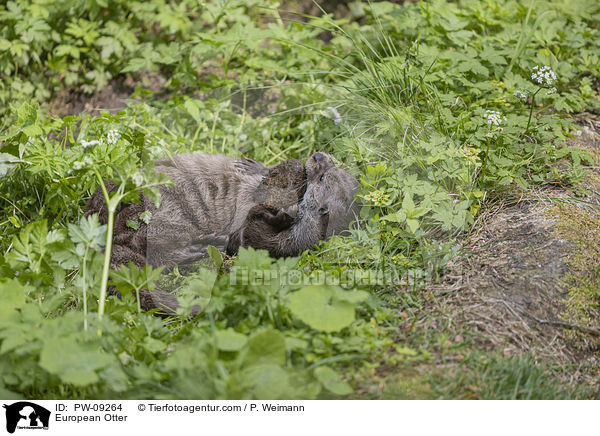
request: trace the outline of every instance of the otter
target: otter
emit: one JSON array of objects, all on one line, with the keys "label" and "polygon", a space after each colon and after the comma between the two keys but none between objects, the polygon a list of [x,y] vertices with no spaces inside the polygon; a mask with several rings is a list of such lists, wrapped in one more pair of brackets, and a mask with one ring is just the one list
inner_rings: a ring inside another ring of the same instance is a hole
[{"label": "otter", "polygon": [[[115,217],[115,227],[111,266],[113,269],[131,261],[140,268],[145,262],[155,267],[164,266],[167,271],[176,265],[186,267],[207,256],[209,244],[230,255],[236,254],[240,246],[268,250],[272,257],[295,256],[334,234],[346,231],[358,212],[354,197],[358,189],[358,180],[336,166],[326,153],[316,152],[304,164],[293,158],[271,168],[249,158],[237,159],[219,155],[198,154],[177,155],[170,159],[155,161],[155,171],[169,176],[175,185],[161,187],[161,204],[158,208],[148,199],[140,193],[140,204],[132,203],[121,206]],[[142,306],[146,309],[158,307],[177,307],[176,296],[162,291],[147,291],[141,294]],[[86,214],[98,212],[101,222],[106,222],[106,208],[99,188],[88,202]],[[132,229],[125,224],[144,209],[152,214],[149,224],[139,222],[138,231]],[[116,189],[116,185],[110,181],[109,190]]]},{"label": "otter", "polygon": [[145,205],[153,216],[147,230],[147,262],[154,266],[164,266],[168,269],[176,265],[186,266],[207,256],[206,247],[211,245],[228,254],[235,254],[240,246],[266,249],[275,257],[295,256],[312,247],[319,241],[346,230],[358,213],[358,207],[353,201],[359,185],[356,179],[335,165],[329,155],[317,151],[304,164],[292,159],[270,168],[250,159],[236,159],[220,155],[195,154],[174,156],[173,160],[158,161],[154,171],[168,175],[175,184],[161,189],[161,205],[158,209],[148,200]]},{"label": "otter", "polygon": [[[350,222],[359,214],[359,207],[353,200],[359,187],[356,179],[343,170],[335,166],[331,157],[318,151],[307,160],[305,169],[306,177],[305,188],[299,186],[298,176],[299,170],[297,165],[288,173],[296,174],[287,185],[278,185],[285,192],[295,192],[299,193],[298,204],[292,204],[289,199],[282,204],[264,202],[251,208],[239,232],[239,242],[241,246],[268,250],[272,257],[288,257],[295,256],[312,247],[320,241],[348,230]],[[273,186],[279,179],[279,167],[274,167],[264,179]],[[227,252],[232,255],[234,251],[229,246]]]}]

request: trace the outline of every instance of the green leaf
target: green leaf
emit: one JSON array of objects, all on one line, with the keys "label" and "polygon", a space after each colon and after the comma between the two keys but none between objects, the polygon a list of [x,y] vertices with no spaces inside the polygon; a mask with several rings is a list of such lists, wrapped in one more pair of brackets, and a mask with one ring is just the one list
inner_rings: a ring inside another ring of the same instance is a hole
[{"label": "green leaf", "polygon": [[21,394],[16,393],[6,389],[4,387],[0,386],[0,398],[7,400],[18,400],[25,399],[25,397]]},{"label": "green leaf", "polygon": [[195,277],[182,289],[182,295],[192,298],[195,304],[199,304],[202,308],[210,301],[214,285],[217,278],[217,273],[206,268],[202,268],[195,273]]},{"label": "green leaf", "polygon": [[24,134],[30,137],[41,135],[44,133],[41,127],[37,124],[30,124],[22,128]]},{"label": "green leaf", "polygon": [[24,102],[17,110],[18,124],[34,123],[37,119],[37,115],[38,103],[31,104]]},{"label": "green leaf", "polygon": [[243,384],[249,387],[252,393],[254,398],[266,400],[279,399],[287,397],[286,393],[290,392],[291,388],[288,375],[286,371],[281,366],[272,364],[262,364],[247,368],[242,373]]},{"label": "green leaf", "polygon": [[231,352],[232,351],[239,351],[247,344],[248,340],[246,336],[242,334],[236,332],[230,328],[226,330],[220,330],[216,331],[217,346],[219,350]]},{"label": "green leaf", "polygon": [[274,330],[270,329],[256,333],[250,337],[247,344],[248,350],[244,362],[245,366],[263,365],[268,364],[281,365],[285,364],[286,358],[286,349],[285,340],[282,334]]},{"label": "green leaf", "polygon": [[145,224],[149,224],[152,216],[152,213],[149,211],[145,211],[141,213],[139,217]]},{"label": "green leaf", "polygon": [[15,279],[0,282],[0,318],[4,319],[8,318],[8,314],[21,307],[25,304],[27,295],[31,290],[25,287]]},{"label": "green leaf", "polygon": [[355,306],[347,301],[336,298],[336,291],[341,291],[338,287],[322,286],[307,286],[292,294],[290,298],[290,309],[292,314],[307,324],[314,329],[329,332],[338,331],[350,325],[355,319]]},{"label": "green leaf", "polygon": [[185,101],[184,106],[185,109],[196,122],[200,122],[202,117],[199,108],[199,103],[195,100],[189,99]]},{"label": "green leaf", "polygon": [[217,248],[211,245],[208,245],[207,250],[209,255],[214,262],[217,269],[220,269],[223,263],[223,259],[221,254]]},{"label": "green leaf", "polygon": [[167,346],[164,342],[149,336],[146,336],[143,342],[143,347],[149,352],[154,354],[166,350]]},{"label": "green leaf", "polygon": [[137,220],[137,219],[126,220],[126,226],[134,230],[138,230],[139,228],[139,224]]},{"label": "green leaf", "polygon": [[72,224],[67,224],[69,236],[74,243],[79,243],[97,250],[105,244],[106,240],[106,233],[107,229],[106,225],[101,225],[97,214],[93,214],[82,218],[78,225]]},{"label": "green leaf", "polygon": [[63,382],[79,386],[86,386],[97,382],[99,379],[97,371],[106,367],[113,362],[112,357],[98,350],[98,346],[91,343],[80,343],[73,336],[54,338],[46,341],[40,355],[40,366],[49,372],[59,377]]},{"label": "green leaf", "polygon": [[121,265],[120,269],[115,271],[111,272],[112,283],[121,291],[127,291],[131,289],[135,289],[139,290],[143,288],[154,289],[154,282],[159,278],[164,267],[154,268],[150,265],[146,265],[140,269],[130,260],[128,266]]},{"label": "green leaf", "polygon": [[414,219],[407,219],[406,221],[406,225],[408,229],[411,233],[415,233],[419,228],[419,221]]},{"label": "green leaf", "polygon": [[10,172],[21,160],[15,156],[7,153],[0,153],[0,178],[4,176]]},{"label": "green leaf", "polygon": [[406,214],[404,211],[400,210],[400,211],[390,214],[381,217],[381,221],[384,221],[398,223],[404,223],[406,220]]},{"label": "green leaf", "polygon": [[332,369],[328,367],[324,366],[319,366],[314,371],[314,375],[325,388],[331,392],[337,395],[347,395],[353,392],[353,390],[349,384],[343,381],[338,373]]},{"label": "green leaf", "polygon": [[369,294],[367,292],[358,290],[350,291],[343,290],[342,288],[334,288],[334,298],[339,301],[345,301],[354,304],[359,303],[364,301],[368,298]]}]

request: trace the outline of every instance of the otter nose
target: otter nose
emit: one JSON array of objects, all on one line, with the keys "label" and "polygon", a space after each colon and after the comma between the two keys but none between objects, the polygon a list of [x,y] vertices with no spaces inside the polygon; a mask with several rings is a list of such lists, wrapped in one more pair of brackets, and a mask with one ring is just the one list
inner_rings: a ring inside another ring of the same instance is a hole
[{"label": "otter nose", "polygon": [[320,152],[317,152],[313,154],[312,157],[316,162],[323,162],[325,159],[325,154],[324,154]]}]

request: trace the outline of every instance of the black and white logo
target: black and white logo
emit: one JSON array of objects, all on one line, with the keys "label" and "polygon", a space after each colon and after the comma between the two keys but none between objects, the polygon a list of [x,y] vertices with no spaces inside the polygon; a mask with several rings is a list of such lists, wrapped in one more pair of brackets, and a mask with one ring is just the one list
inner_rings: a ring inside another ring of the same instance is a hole
[{"label": "black and white logo", "polygon": [[9,433],[14,433],[16,429],[48,429],[51,412],[43,407],[31,402],[22,401],[7,405],[2,405],[6,410],[6,428]]}]

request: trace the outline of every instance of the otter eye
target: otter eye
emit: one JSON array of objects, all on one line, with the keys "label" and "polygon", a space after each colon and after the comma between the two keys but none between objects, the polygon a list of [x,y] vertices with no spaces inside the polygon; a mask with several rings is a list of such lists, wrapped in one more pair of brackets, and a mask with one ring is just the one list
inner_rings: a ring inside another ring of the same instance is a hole
[{"label": "otter eye", "polygon": [[323,174],[321,174],[320,178],[319,176],[319,181],[322,182],[324,178],[324,172]]}]

